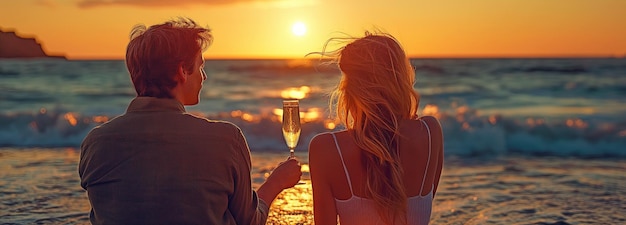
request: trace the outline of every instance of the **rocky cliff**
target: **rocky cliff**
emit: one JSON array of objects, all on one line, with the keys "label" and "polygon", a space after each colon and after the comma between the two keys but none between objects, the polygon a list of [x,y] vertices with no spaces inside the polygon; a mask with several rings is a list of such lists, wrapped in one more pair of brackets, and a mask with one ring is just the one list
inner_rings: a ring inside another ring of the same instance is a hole
[{"label": "rocky cliff", "polygon": [[43,50],[41,45],[35,38],[23,37],[19,36],[13,31],[5,31],[2,29],[0,29],[0,58],[39,58],[44,57],[65,58],[64,56],[54,55],[49,55]]}]

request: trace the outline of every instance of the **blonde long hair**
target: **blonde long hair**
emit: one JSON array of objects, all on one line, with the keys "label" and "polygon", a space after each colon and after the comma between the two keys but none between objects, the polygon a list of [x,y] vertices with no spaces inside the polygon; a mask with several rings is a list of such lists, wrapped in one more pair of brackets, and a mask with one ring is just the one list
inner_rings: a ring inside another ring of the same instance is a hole
[{"label": "blonde long hair", "polygon": [[336,105],[336,115],[346,127],[354,132],[354,140],[363,152],[362,160],[366,169],[366,195],[376,203],[378,214],[389,224],[393,222],[406,221],[407,196],[402,179],[404,172],[401,166],[398,150],[399,130],[399,119],[410,119],[416,117],[419,101],[419,94],[412,88],[415,81],[415,73],[399,42],[391,35],[384,33],[371,34],[367,31],[364,37],[355,39],[343,47],[331,52],[321,52],[326,56],[333,55],[343,75],[337,87],[331,94],[330,106]]}]

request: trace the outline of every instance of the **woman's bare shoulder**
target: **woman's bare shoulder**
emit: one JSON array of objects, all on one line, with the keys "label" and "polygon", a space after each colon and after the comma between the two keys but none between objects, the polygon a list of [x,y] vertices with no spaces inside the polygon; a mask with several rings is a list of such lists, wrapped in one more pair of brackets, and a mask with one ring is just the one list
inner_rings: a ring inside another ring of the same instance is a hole
[{"label": "woman's bare shoulder", "polygon": [[429,123],[430,126],[430,123],[437,123],[438,125],[439,121],[435,116],[429,115],[424,115],[426,116],[422,116],[417,119],[418,120],[423,120],[428,123]]},{"label": "woman's bare shoulder", "polygon": [[433,116],[427,115],[428,116],[423,116],[418,119],[424,121],[428,126],[431,131],[439,131],[441,130],[441,126],[440,122],[437,118]]},{"label": "woman's bare shoulder", "polygon": [[309,144],[309,157],[314,157],[317,155],[322,155],[327,153],[332,146],[334,149],[334,141],[331,132],[324,132],[316,135],[312,138]]},{"label": "woman's bare shoulder", "polygon": [[336,140],[340,142],[346,138],[347,138],[346,134],[348,134],[345,129],[341,131],[327,132],[316,134],[311,140],[309,144],[309,158],[315,160],[315,158],[332,158],[328,155],[337,155],[337,147],[335,139],[332,135],[336,136]]},{"label": "woman's bare shoulder", "polygon": [[324,132],[322,133],[316,134],[311,140],[309,144],[309,148],[310,147],[313,145],[318,145],[323,144],[329,141],[330,140],[332,140],[331,132]]},{"label": "woman's bare shoulder", "polygon": [[433,149],[438,150],[436,149],[441,149],[442,151],[444,137],[443,136],[443,129],[440,122],[436,117],[432,116],[424,116],[419,118],[419,119],[423,121],[427,124],[429,133],[430,133],[431,139],[433,143]]}]

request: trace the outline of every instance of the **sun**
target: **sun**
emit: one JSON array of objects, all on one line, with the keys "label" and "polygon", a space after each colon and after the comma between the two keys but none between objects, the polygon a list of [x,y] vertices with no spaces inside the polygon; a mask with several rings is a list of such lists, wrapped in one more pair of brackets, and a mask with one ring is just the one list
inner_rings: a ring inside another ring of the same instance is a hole
[{"label": "sun", "polygon": [[297,21],[292,26],[292,33],[296,36],[301,36],[305,35],[307,30],[306,26],[303,22]]}]

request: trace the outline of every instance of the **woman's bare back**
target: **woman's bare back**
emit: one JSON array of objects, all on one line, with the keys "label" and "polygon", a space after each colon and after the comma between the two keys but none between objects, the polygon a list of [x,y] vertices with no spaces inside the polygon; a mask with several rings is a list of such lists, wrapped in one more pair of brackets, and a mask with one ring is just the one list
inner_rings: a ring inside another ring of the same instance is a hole
[{"label": "woman's bare back", "polygon": [[[399,147],[401,162],[404,172],[404,182],[408,197],[428,195],[434,186],[436,192],[437,185],[441,171],[441,164],[443,159],[442,150],[442,141],[441,128],[437,120],[432,117],[424,117],[417,120],[401,120],[399,126],[400,133],[404,136],[399,141]],[[366,169],[361,159],[363,151],[358,148],[352,137],[352,131],[347,130],[335,133],[345,165],[348,171],[355,196],[366,197],[365,193],[366,181]],[[333,137],[325,137],[327,143],[330,141],[327,152],[329,161],[327,163],[329,173],[336,174],[333,176],[327,176],[333,193],[336,199],[344,200],[350,198],[351,194],[340,158],[334,143]],[[424,122],[429,125],[427,127]],[[422,181],[424,186],[422,189]]]}]

